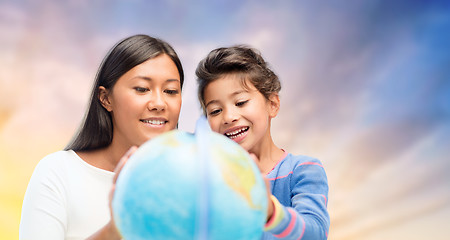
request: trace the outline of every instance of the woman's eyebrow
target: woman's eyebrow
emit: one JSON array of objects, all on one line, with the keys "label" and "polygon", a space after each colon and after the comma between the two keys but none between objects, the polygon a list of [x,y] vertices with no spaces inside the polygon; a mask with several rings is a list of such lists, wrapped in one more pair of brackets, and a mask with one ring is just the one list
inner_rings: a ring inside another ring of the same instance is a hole
[{"label": "woman's eyebrow", "polygon": [[178,79],[167,79],[166,82],[180,82],[180,80]]},{"label": "woman's eyebrow", "polygon": [[[130,79],[142,79],[148,81],[152,81],[153,79],[149,77],[145,76],[138,76],[140,75],[136,76]],[[180,82],[180,80],[178,79],[169,79],[165,80],[165,82]]]},{"label": "woman's eyebrow", "polygon": [[132,78],[130,79],[142,79],[148,81],[152,81],[152,79],[148,77],[144,76],[137,75],[139,76],[135,76]]}]

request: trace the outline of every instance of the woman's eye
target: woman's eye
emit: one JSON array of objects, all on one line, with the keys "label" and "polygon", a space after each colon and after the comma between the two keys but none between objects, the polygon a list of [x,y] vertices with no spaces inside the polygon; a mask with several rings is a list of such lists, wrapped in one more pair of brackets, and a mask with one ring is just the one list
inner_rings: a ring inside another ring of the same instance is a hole
[{"label": "woman's eye", "polygon": [[236,103],[235,105],[239,107],[240,106],[242,106],[248,102],[250,100],[245,100],[247,101],[241,101]]},{"label": "woman's eye", "polygon": [[215,110],[214,110],[209,113],[209,115],[213,116],[218,114],[222,111],[219,109]]},{"label": "woman's eye", "polygon": [[135,87],[134,89],[138,92],[143,93],[147,92],[148,91],[150,90],[148,88],[140,87]]},{"label": "woman's eye", "polygon": [[165,90],[166,93],[172,95],[178,94],[180,92],[177,90]]}]

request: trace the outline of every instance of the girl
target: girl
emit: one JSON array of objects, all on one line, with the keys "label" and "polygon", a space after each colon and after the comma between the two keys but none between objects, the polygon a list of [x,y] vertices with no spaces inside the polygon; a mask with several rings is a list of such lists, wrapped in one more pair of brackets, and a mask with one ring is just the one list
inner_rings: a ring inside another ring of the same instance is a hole
[{"label": "girl", "polygon": [[272,139],[270,129],[271,119],[276,117],[280,106],[280,102],[278,94],[281,88],[278,77],[268,68],[267,64],[257,50],[244,46],[235,46],[227,48],[219,48],[212,51],[199,63],[196,72],[199,84],[198,95],[204,112],[213,131],[223,134],[238,143],[250,153],[255,155],[259,166],[263,174],[270,182],[267,186],[270,199],[268,210],[268,216],[263,239],[326,239],[329,226],[329,217],[326,207],[327,203],[328,187],[326,174],[319,160],[305,156],[296,156],[288,153],[276,146]]},{"label": "girl", "polygon": [[113,47],[102,63],[96,77],[87,113],[79,131],[72,141],[64,150],[49,155],[42,159],[36,167],[28,185],[23,204],[19,235],[19,239],[87,239],[121,239],[120,235],[116,229],[110,209],[108,196],[118,173],[113,172],[122,156],[127,160],[131,152],[124,156],[125,152],[133,146],[139,146],[146,141],[162,133],[176,128],[181,106],[181,90],[184,78],[181,62],[172,47],[164,41],[144,35],[135,35],[121,41]]}]

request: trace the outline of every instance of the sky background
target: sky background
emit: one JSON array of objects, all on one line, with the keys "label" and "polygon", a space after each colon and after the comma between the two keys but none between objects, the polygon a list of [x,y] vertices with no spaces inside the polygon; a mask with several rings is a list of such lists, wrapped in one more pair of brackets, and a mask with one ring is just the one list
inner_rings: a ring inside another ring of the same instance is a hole
[{"label": "sky background", "polygon": [[192,132],[201,112],[196,95],[195,66],[213,48],[236,44],[248,44],[260,50],[282,82],[280,114],[272,123],[272,134],[277,145],[292,153],[314,156],[322,161],[327,173],[330,187],[328,208],[331,216],[330,239],[448,239],[448,221],[450,212],[450,1],[388,0],[344,1],[304,0],[300,1],[218,1],[70,0],[10,1],[0,0],[0,239],[17,239],[22,200],[33,169],[41,158],[64,147],[77,129],[85,111],[92,83],[101,60],[115,43],[128,36],[141,33],[161,38],[170,43],[180,56],[185,72],[185,81],[179,129]]}]

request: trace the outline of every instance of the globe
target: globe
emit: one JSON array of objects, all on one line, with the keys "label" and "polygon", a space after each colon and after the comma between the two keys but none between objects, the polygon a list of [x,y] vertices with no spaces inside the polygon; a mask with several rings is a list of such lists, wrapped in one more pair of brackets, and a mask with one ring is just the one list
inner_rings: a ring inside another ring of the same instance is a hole
[{"label": "globe", "polygon": [[265,221],[268,201],[264,182],[258,168],[247,152],[235,142],[222,135],[212,132],[204,119],[197,122],[195,134],[174,130],[163,134],[144,143],[130,158],[118,177],[112,205],[116,225],[124,239],[242,239],[249,240],[261,238]]}]

